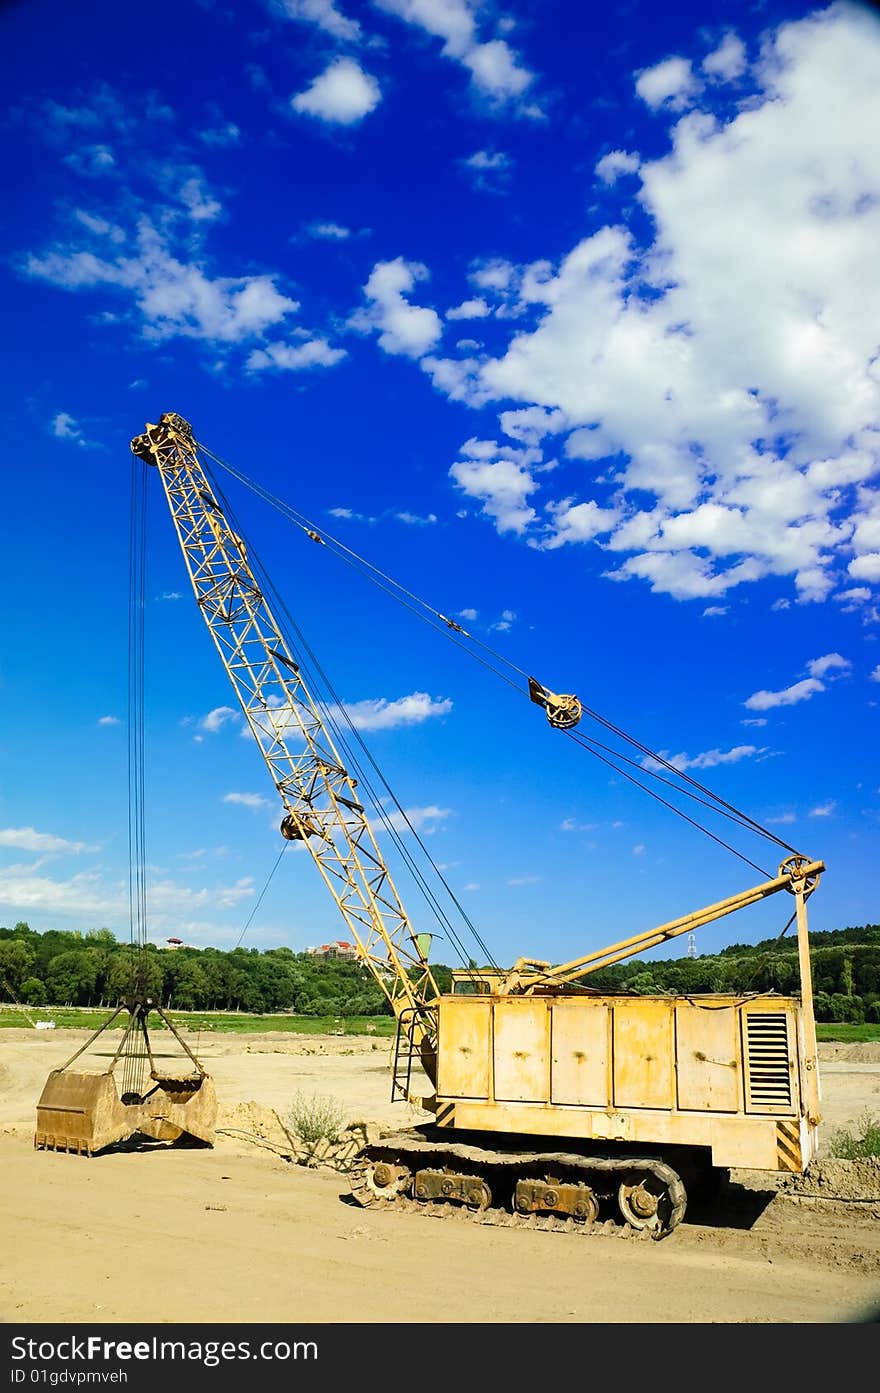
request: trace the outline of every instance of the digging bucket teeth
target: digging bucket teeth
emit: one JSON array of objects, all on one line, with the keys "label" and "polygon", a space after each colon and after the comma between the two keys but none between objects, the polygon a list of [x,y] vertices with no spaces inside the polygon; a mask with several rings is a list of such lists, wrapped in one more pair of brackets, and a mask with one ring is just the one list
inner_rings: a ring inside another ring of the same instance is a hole
[{"label": "digging bucket teeth", "polygon": [[89,1073],[61,1069],[49,1073],[36,1109],[35,1148],[68,1152],[90,1156],[139,1133],[161,1141],[175,1141],[185,1135],[206,1145],[214,1145],[217,1105],[213,1080],[207,1075],[184,1078],[162,1077],[151,1079],[147,1093],[135,1101],[121,1101],[112,1073]]}]

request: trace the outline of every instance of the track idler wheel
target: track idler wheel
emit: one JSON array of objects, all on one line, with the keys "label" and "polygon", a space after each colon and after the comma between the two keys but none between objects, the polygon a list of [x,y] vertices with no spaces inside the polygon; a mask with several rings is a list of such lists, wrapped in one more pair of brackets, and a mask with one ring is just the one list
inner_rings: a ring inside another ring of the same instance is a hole
[{"label": "track idler wheel", "polygon": [[659,1239],[669,1232],[677,1221],[676,1210],[679,1196],[675,1193],[676,1189],[681,1191],[680,1201],[683,1206],[683,1188],[679,1181],[677,1187],[649,1171],[628,1173],[621,1182],[618,1191],[618,1206],[624,1221],[634,1229],[649,1231],[652,1237]]},{"label": "track idler wheel", "polygon": [[412,1180],[412,1173],[408,1166],[386,1160],[365,1159],[354,1168],[350,1177],[350,1187],[352,1195],[362,1207],[383,1207],[393,1203],[410,1191]]}]

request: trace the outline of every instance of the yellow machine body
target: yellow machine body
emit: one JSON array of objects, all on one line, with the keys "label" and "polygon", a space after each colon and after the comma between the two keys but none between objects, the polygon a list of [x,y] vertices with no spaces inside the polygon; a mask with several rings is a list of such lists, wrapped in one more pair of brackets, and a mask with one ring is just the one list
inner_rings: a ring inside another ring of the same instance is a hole
[{"label": "yellow machine body", "polygon": [[789,997],[690,996],[650,997],[561,994],[518,996],[458,993],[440,997],[438,1008],[436,1125],[476,1132],[576,1139],[588,1142],[710,1149],[713,1166],[801,1172],[817,1152],[818,1127],[807,1101],[811,1098],[799,1000]]}]

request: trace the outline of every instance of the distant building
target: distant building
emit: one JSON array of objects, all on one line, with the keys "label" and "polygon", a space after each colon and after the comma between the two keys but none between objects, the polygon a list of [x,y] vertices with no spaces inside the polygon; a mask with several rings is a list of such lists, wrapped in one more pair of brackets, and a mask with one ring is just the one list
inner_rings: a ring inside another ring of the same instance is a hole
[{"label": "distant building", "polygon": [[306,949],[308,954],[325,958],[339,958],[351,960],[358,960],[358,951],[354,944],[344,941],[335,941]]}]

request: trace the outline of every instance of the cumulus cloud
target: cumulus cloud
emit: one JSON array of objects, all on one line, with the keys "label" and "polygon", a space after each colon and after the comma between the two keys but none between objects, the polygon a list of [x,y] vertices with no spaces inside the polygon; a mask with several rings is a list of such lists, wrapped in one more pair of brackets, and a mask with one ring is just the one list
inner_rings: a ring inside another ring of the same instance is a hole
[{"label": "cumulus cloud", "polygon": [[345,710],[354,727],[361,730],[383,730],[419,724],[427,720],[448,714],[452,709],[453,702],[448,699],[434,699],[426,693],[417,692],[392,700],[384,698],[368,699],[353,703],[346,703]]},{"label": "cumulus cloud", "polygon": [[395,830],[402,832],[410,829],[429,835],[436,831],[440,824],[451,815],[451,810],[434,805],[404,809],[403,812],[396,810],[388,815],[388,821]]},{"label": "cumulus cloud", "polygon": [[55,438],[74,443],[82,447],[86,447],[88,443],[80,426],[70,414],[62,411],[57,413],[53,418],[50,425],[51,433]]},{"label": "cumulus cloud", "polygon": [[[478,7],[467,0],[374,0],[378,7],[442,40],[442,54],[460,64],[469,72],[474,91],[496,105],[507,104],[523,96],[533,82],[534,75],[521,65],[518,55],[503,39],[480,40],[476,16]],[[524,114],[536,116],[540,114],[536,106],[522,107]]]},{"label": "cumulus cloud", "polygon": [[111,726],[120,724],[120,718],[114,715],[104,715],[98,719],[98,725],[103,726]]},{"label": "cumulus cloud", "polygon": [[363,71],[356,61],[347,57],[339,57],[303,91],[293,96],[290,103],[293,110],[332,124],[352,125],[360,121],[381,102],[381,90],[375,78]]},{"label": "cumulus cloud", "polygon": [[380,348],[391,354],[419,358],[434,346],[442,334],[442,323],[438,314],[432,309],[413,305],[407,298],[418,282],[428,278],[427,268],[421,264],[408,262],[400,256],[392,261],[376,263],[364,289],[367,306],[357,311],[349,320],[350,326],[361,332],[377,331]]},{"label": "cumulus cloud", "polygon": [[666,104],[675,110],[688,104],[690,98],[699,91],[700,83],[693,72],[689,61],[679,56],[673,56],[639,73],[635,83],[636,92],[648,106],[654,110]]},{"label": "cumulus cloud", "polygon": [[[751,745],[741,745],[725,751],[714,749],[691,756],[686,753],[669,754],[662,752],[662,758],[680,772],[689,769],[705,769],[727,764],[737,763],[743,759],[764,753],[764,749]],[[664,767],[653,758],[649,757],[642,761],[644,767],[654,770]]]},{"label": "cumulus cloud", "polygon": [[0,829],[0,846],[14,848],[31,852],[62,852],[70,854],[77,854],[94,849],[81,842],[71,841],[53,834],[40,832],[31,827]]},{"label": "cumulus cloud", "polygon": [[824,683],[814,678],[808,678],[797,682],[786,688],[778,691],[760,690],[748,697],[744,703],[747,708],[753,710],[764,710],[797,704],[810,698],[817,693],[825,690]]},{"label": "cumulus cloud", "polygon": [[334,0],[277,0],[276,8],[289,18],[310,23],[339,40],[355,42],[361,37],[361,28],[358,22],[346,16],[337,6]]},{"label": "cumulus cloud", "polygon": [[240,715],[238,711],[228,706],[222,706],[214,708],[197,722],[199,728],[210,733],[216,733],[232,720],[236,719]]},{"label": "cumulus cloud", "polygon": [[264,347],[252,350],[246,362],[247,371],[258,371],[269,369],[284,371],[300,371],[315,367],[326,367],[333,366],[347,356],[344,349],[332,347],[325,338],[304,339],[294,344],[275,342],[268,344]]},{"label": "cumulus cloud", "polygon": [[271,276],[211,277],[202,264],[178,260],[162,234],[145,218],[139,223],[134,254],[108,258],[89,250],[55,249],[42,256],[30,255],[23,266],[26,274],[70,291],[106,288],[131,297],[142,320],[144,336],[157,341],[183,336],[231,345],[259,335],[300,308],[297,302],[281,294]]},{"label": "cumulus cloud", "polygon": [[880,682],[880,664],[878,664],[872,671],[870,674],[870,680]]},{"label": "cumulus cloud", "polygon": [[451,467],[450,474],[462,492],[480,503],[483,513],[494,519],[499,532],[524,533],[537,514],[527,501],[538,486],[527,468],[532,459],[528,451],[499,446],[496,442],[471,439],[460,449],[464,457]]},{"label": "cumulus cloud", "polygon": [[491,193],[501,193],[508,187],[513,167],[513,159],[503,151],[478,150],[460,162],[463,170],[476,189]]},{"label": "cumulus cloud", "polygon": [[637,154],[616,149],[609,152],[600,159],[596,165],[595,170],[598,176],[604,183],[613,184],[621,175],[634,173],[638,171],[641,161]]},{"label": "cumulus cloud", "polygon": [[[472,473],[474,492],[495,495],[494,479],[513,504],[484,509],[500,528],[534,540],[550,518],[583,504],[617,511],[617,520],[602,541],[614,580],[640,580],[677,599],[717,600],[765,578],[791,578],[798,603],[820,602],[841,584],[855,590],[880,584],[880,503],[878,499],[880,388],[875,328],[880,318],[880,283],[865,274],[880,240],[880,146],[860,134],[880,125],[880,27],[867,8],[835,4],[767,32],[758,60],[741,72],[738,45],[724,40],[709,57],[707,75],[742,80],[744,96],[730,115],[720,117],[685,59],[667,59],[639,75],[640,94],[669,122],[669,153],[638,164],[639,197],[654,234],[643,246],[629,225],[601,226],[553,264],[543,259],[523,268],[497,257],[473,267],[470,281],[491,305],[495,296],[516,329],[498,356],[421,359],[437,390],[477,408],[498,401],[504,417],[517,406],[562,417],[563,456],[590,464],[578,495],[568,475],[564,508],[550,476],[503,459],[498,468],[454,465],[452,476],[460,486]],[[560,531],[558,545],[593,539]],[[674,107],[686,100],[701,106],[676,116]],[[593,478],[593,462],[604,462],[603,482]]]},{"label": "cumulus cloud", "polygon": [[827,817],[832,815],[835,810],[837,805],[835,800],[830,800],[825,803],[812,808],[809,812],[809,817]]},{"label": "cumulus cloud", "polygon": [[222,801],[226,803],[242,805],[254,811],[271,806],[268,800],[257,794],[237,792],[231,792],[224,795]]},{"label": "cumulus cloud", "polygon": [[822,679],[830,672],[837,671],[842,674],[851,668],[851,662],[837,653],[831,653],[808,662],[807,669],[811,677]]},{"label": "cumulus cloud", "polygon": [[746,50],[742,40],[731,30],[724,37],[718,46],[703,59],[701,66],[703,72],[721,80],[730,81],[742,75],[746,68]]}]

